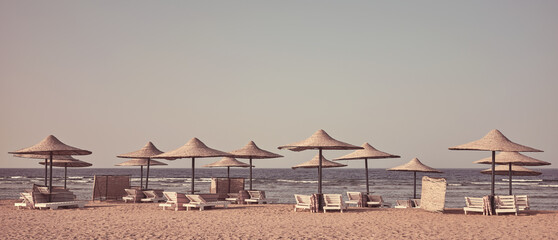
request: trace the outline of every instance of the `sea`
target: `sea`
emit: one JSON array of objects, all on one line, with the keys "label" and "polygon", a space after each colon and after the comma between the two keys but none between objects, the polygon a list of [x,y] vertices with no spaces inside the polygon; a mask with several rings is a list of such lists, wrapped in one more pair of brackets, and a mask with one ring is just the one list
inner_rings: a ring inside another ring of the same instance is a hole
[{"label": "sea", "polygon": [[[253,189],[264,190],[267,197],[277,199],[278,203],[295,204],[294,194],[312,194],[318,191],[318,178],[317,169],[273,169],[259,168],[253,170]],[[479,197],[490,194],[491,175],[480,174],[480,169],[439,169],[444,172],[440,174],[426,173],[417,173],[417,197],[420,197],[421,182],[422,176],[441,177],[447,180],[447,188],[445,204],[445,208],[461,208],[465,206],[464,197]],[[513,178],[512,182],[514,195],[529,195],[531,209],[542,210],[558,210],[558,169],[532,169],[543,173],[538,176],[518,176]],[[377,195],[381,195],[385,201],[394,205],[396,200],[411,199],[413,195],[413,172],[405,172],[388,171],[384,169],[369,169],[370,191]],[[67,187],[74,192],[79,200],[91,200],[93,195],[94,175],[131,175],[131,186],[140,186],[140,167],[137,168],[68,168]],[[17,199],[20,192],[30,188],[33,184],[44,184],[44,168],[0,168],[0,199]],[[323,169],[322,193],[342,193],[346,200],[346,191],[366,192],[365,170],[357,168],[346,168],[344,169]],[[189,192],[190,188],[191,174],[191,168],[150,168],[149,189],[162,189],[166,191]],[[209,193],[212,177],[226,177],[226,168],[200,168],[195,170],[195,189],[202,193]],[[509,185],[508,176],[496,176],[496,195],[507,195]],[[54,168],[53,173],[53,186],[64,186],[64,168]],[[231,168],[231,177],[241,177],[246,178],[246,189],[249,185],[248,169]]]}]

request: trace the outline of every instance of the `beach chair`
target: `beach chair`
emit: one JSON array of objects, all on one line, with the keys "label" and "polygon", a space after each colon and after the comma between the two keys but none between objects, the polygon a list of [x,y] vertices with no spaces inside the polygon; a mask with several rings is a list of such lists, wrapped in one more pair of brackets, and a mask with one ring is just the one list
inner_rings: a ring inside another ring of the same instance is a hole
[{"label": "beach chair", "polygon": [[368,195],[368,199],[367,204],[368,207],[381,207],[379,208],[386,207],[391,207],[391,205],[387,203],[384,202],[382,196],[380,195]]},{"label": "beach chair", "polygon": [[411,200],[413,204],[413,208],[420,208],[421,200],[422,199],[411,199]]},{"label": "beach chair", "polygon": [[361,194],[360,192],[347,192],[348,201],[344,202],[349,206],[351,205],[349,204],[354,204],[357,208],[362,199]]},{"label": "beach chair", "polygon": [[131,201],[135,203],[138,202],[140,202],[142,198],[146,197],[145,196],[141,190],[137,189],[125,189],[125,190],[128,195],[121,198],[127,203],[129,201]]},{"label": "beach chair", "polygon": [[495,201],[496,205],[495,212],[496,210],[496,215],[499,215],[499,213],[515,213],[516,217],[518,214],[518,208],[516,204],[515,196],[511,195],[512,196],[495,196]]},{"label": "beach chair", "polygon": [[463,208],[465,215],[467,215],[467,212],[479,212],[485,215],[484,206],[484,202],[483,198],[477,198],[469,197],[465,197],[466,205],[467,206]]},{"label": "beach chair", "polygon": [[410,200],[396,200],[396,204],[394,208],[411,208],[412,206],[412,201]]},{"label": "beach chair", "polygon": [[519,210],[521,211],[528,210],[530,209],[528,197],[527,195],[517,195],[515,196],[516,200],[516,204]]},{"label": "beach chair", "polygon": [[[14,206],[18,209],[23,208],[21,207],[31,208],[32,206],[32,205],[26,198],[23,194],[25,193],[20,193],[20,199],[23,201],[14,203]],[[25,194],[27,194],[26,192]]]},{"label": "beach chair", "polygon": [[188,212],[192,207],[197,208],[199,208],[199,211],[203,211],[205,207],[209,207],[222,206],[225,208],[228,208],[229,201],[219,201],[209,202],[205,200],[202,196],[198,195],[186,195],[186,197],[191,201],[188,203],[182,205],[187,208]]},{"label": "beach chair", "polygon": [[163,194],[167,200],[166,203],[163,203],[159,204],[159,207],[163,207],[163,210],[166,210],[167,207],[174,207],[175,211],[182,210],[186,208],[182,205],[189,202],[188,198],[186,198],[185,194],[181,193],[173,192],[163,192]]},{"label": "beach chair", "polygon": [[299,208],[304,210],[305,209],[311,210],[311,196],[309,195],[301,195],[295,194],[296,205],[294,207],[294,212],[297,212],[297,208],[298,210]]},{"label": "beach chair", "polygon": [[253,191],[247,191],[250,196],[250,199],[245,199],[245,202],[249,204],[252,203],[262,204],[267,203],[273,203],[271,202],[275,199],[269,199],[265,197],[265,193],[264,191],[260,191],[257,190]]},{"label": "beach chair", "polygon": [[60,207],[65,207],[74,206],[79,208],[83,208],[85,205],[85,201],[76,201],[54,202],[48,202],[47,200],[47,196],[38,192],[33,192],[31,193],[23,193],[21,194],[26,200],[29,204],[31,208],[40,209],[46,208],[50,208],[51,210],[55,210],[59,208]]},{"label": "beach chair", "polygon": [[163,191],[161,190],[145,190],[147,191],[142,191],[146,198],[142,198],[141,201],[142,202],[157,202],[164,201]]},{"label": "beach chair", "polygon": [[230,202],[233,203],[238,203],[239,201],[239,193],[227,193],[227,198],[226,196],[225,200]]},{"label": "beach chair", "polygon": [[340,194],[323,194],[324,201],[324,205],[323,207],[324,213],[328,210],[340,210],[341,214],[342,213],[344,212],[342,211],[347,209],[347,206],[343,200],[342,195]]}]

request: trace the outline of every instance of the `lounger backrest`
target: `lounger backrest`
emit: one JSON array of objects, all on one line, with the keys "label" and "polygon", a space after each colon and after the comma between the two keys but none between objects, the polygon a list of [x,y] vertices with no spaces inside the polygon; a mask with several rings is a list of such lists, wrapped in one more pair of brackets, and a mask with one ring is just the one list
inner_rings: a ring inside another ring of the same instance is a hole
[{"label": "lounger backrest", "polygon": [[295,199],[297,203],[297,204],[306,205],[310,204],[311,198],[311,196],[309,195],[301,195],[295,194]]},{"label": "lounger backrest", "polygon": [[475,208],[475,207],[479,208],[483,208],[484,204],[484,202],[482,198],[465,197],[467,207]]},{"label": "lounger backrest", "polygon": [[516,205],[525,207],[529,207],[529,203],[528,196],[526,195],[518,195],[514,196],[516,197]]},{"label": "lounger backrest", "polygon": [[261,195],[263,195],[263,191],[248,191],[249,194],[251,199],[263,199],[265,198]]},{"label": "lounger backrest", "polygon": [[163,192],[163,194],[167,199],[167,203],[175,203],[173,204],[185,203],[189,202],[189,201],[183,193],[171,192]]},{"label": "lounger backrest", "polygon": [[420,207],[421,201],[421,199],[412,199],[412,201],[414,205],[414,207]]},{"label": "lounger backrest", "polygon": [[348,199],[351,200],[359,200],[361,199],[360,195],[361,197],[361,193],[359,192],[347,192]]},{"label": "lounger backrest", "polygon": [[135,189],[125,189],[125,190],[129,197],[130,196],[136,196],[137,194],[137,190]]},{"label": "lounger backrest", "polygon": [[189,202],[198,203],[205,203],[207,202],[202,196],[198,195],[186,195],[186,197],[191,201]]},{"label": "lounger backrest", "polygon": [[144,193],[146,197],[149,198],[157,198],[157,196],[154,192],[153,190],[149,190],[147,191],[143,191],[143,195]]},{"label": "lounger backrest", "polygon": [[163,192],[163,194],[167,200],[167,202],[175,202],[176,204],[177,200],[177,192]]},{"label": "lounger backrest", "polygon": [[383,200],[381,195],[368,195],[368,198],[370,202],[379,202],[380,204],[383,203]]},{"label": "lounger backrest", "polygon": [[324,194],[324,201],[326,206],[329,205],[342,205],[343,202],[341,194]]},{"label": "lounger backrest", "polygon": [[498,209],[499,208],[516,208],[515,196],[511,195],[509,196],[496,196]]}]

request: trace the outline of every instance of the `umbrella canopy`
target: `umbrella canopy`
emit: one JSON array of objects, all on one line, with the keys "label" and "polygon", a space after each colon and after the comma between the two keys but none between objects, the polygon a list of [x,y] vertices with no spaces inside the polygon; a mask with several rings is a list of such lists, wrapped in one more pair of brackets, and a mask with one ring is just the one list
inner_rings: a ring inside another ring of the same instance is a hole
[{"label": "umbrella canopy", "polygon": [[[319,163],[320,157],[318,153],[315,157],[314,157],[309,161],[292,167],[292,169],[301,168],[317,168],[319,167]],[[347,165],[331,161],[322,156],[322,168],[326,168],[343,167],[347,166]]]},{"label": "umbrella canopy", "polygon": [[[140,166],[140,188],[144,189],[143,188],[143,166],[165,165],[169,165],[168,164],[154,160],[152,160],[149,158],[136,158],[138,159],[133,159],[114,165],[117,166]],[[146,178],[146,185],[145,187],[147,190],[148,186],[148,180],[149,175],[147,175]]]},{"label": "umbrella canopy", "polygon": [[[147,172],[145,188],[147,189],[148,187],[149,176],[151,163],[151,157],[157,155],[162,154],[163,152],[156,148],[153,143],[149,141],[145,146],[140,149],[139,150],[124,154],[119,155],[116,157],[123,158],[124,158],[146,159],[145,164],[137,165],[132,165],[135,166],[142,166],[141,168],[141,172],[142,172],[141,176],[143,176],[143,166],[147,166]],[[140,184],[143,185],[142,180],[142,178],[140,178]],[[176,158],[169,158],[171,159],[166,159],[169,160],[173,160]],[[126,166],[124,165],[116,165],[119,166]],[[157,164],[160,165],[162,164]]]},{"label": "umbrella canopy", "polygon": [[407,163],[393,168],[387,169],[389,171],[407,171],[414,172],[414,193],[413,198],[416,199],[416,172],[426,172],[437,173],[441,173],[443,172],[432,168],[425,165],[417,158],[413,158],[412,160]]},{"label": "umbrella canopy", "polygon": [[449,150],[469,150],[488,151],[492,151],[492,168],[491,191],[491,198],[492,206],[494,206],[493,198],[495,190],[495,164],[496,166],[495,158],[496,160],[495,153],[496,151],[507,152],[543,152],[540,150],[522,145],[513,142],[506,137],[498,130],[492,130],[482,138],[478,140],[468,143],[461,145],[450,147]]},{"label": "umbrella canopy", "polygon": [[[501,152],[496,155],[495,164],[510,164],[518,166],[536,166],[551,165],[550,162],[543,161],[524,155],[518,152]],[[477,164],[492,164],[492,158],[483,158],[483,159],[473,162]]]},{"label": "umbrella canopy", "polygon": [[[277,154],[261,149],[252,141],[251,140],[248,144],[240,149],[229,152],[229,153],[234,155],[237,158],[244,158],[249,159],[249,165],[252,166],[252,159],[266,159],[284,157],[281,155]],[[252,189],[252,167],[250,167],[250,184],[249,186],[251,191]]]},{"label": "umbrella canopy", "polygon": [[280,149],[288,149],[292,151],[302,151],[310,149],[318,149],[319,151],[318,179],[318,193],[321,194],[322,192],[322,150],[343,150],[360,149],[364,148],[343,142],[337,140],[328,135],[324,130],[320,129],[311,136],[305,140],[290,144],[278,147]]},{"label": "umbrella canopy", "polygon": [[[534,171],[524,167],[520,166],[512,165],[511,171],[512,175],[517,176],[537,176],[543,174],[540,172]],[[498,165],[500,166],[496,166],[495,173],[497,175],[508,175],[510,171],[509,172],[509,167],[505,165]],[[492,173],[492,169],[485,169],[487,170],[482,170],[481,173],[486,174],[490,174]]]},{"label": "umbrella canopy", "polygon": [[[53,135],[49,135],[39,143],[30,147],[18,150],[13,152],[8,152],[11,154],[31,154],[48,155],[51,163],[53,162],[52,155],[88,155],[92,153],[91,151],[81,149],[64,144]],[[50,165],[49,191],[52,192],[52,163]],[[51,199],[51,195],[49,195],[49,202]]]},{"label": "umbrella canopy", "polygon": [[227,169],[228,188],[227,192],[230,192],[230,167],[254,167],[249,164],[244,163],[235,159],[236,158],[228,157],[223,157],[222,159],[216,162],[202,166],[205,167],[211,167],[209,168],[216,167],[226,167]]},{"label": "umbrella canopy", "polygon": [[369,194],[369,188],[368,165],[368,159],[377,159],[396,158],[400,158],[400,156],[391,154],[377,150],[368,143],[364,143],[361,147],[364,149],[357,150],[351,153],[341,157],[334,159],[334,161],[343,160],[359,160],[364,159],[365,164],[366,186],[366,190]]},{"label": "umbrella canopy", "polygon": [[154,158],[163,158],[167,159],[172,158],[178,159],[179,158],[192,158],[192,169],[191,190],[192,195],[194,192],[195,165],[195,158],[220,157],[233,157],[233,155],[228,153],[213,149],[206,146],[203,142],[196,138],[193,138],[180,148],[151,157]]},{"label": "umbrella canopy", "polygon": [[[70,156],[69,157],[73,159],[64,159],[60,160],[55,158],[52,162],[52,166],[57,167],[64,167],[64,189],[66,189],[67,185],[67,168],[70,167],[87,167],[92,166],[92,164],[84,161],[78,160]],[[46,166],[51,164],[49,163],[43,162],[38,162],[41,164]]]}]

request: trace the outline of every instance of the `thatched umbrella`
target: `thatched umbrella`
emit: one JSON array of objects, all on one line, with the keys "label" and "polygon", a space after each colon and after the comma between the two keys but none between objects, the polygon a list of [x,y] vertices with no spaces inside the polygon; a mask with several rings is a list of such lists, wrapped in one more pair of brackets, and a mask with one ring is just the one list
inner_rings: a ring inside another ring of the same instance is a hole
[{"label": "thatched umbrella", "polygon": [[228,153],[213,149],[208,147],[202,142],[198,138],[193,138],[180,148],[167,152],[151,157],[154,158],[163,158],[167,159],[171,158],[175,159],[182,158],[192,158],[192,169],[191,190],[192,195],[194,192],[195,165],[195,159],[198,158],[221,157],[233,157],[233,155]]},{"label": "thatched umbrella", "polygon": [[[140,166],[140,189],[144,189],[143,186],[143,167],[146,166],[167,165],[169,165],[168,164],[147,158],[148,159],[143,158],[139,158],[137,159],[133,159],[114,165],[117,166]],[[147,180],[148,176],[147,174],[146,181],[146,185],[145,189],[148,189],[147,184],[148,184]]]},{"label": "thatched umbrella", "polygon": [[387,169],[389,171],[405,171],[414,172],[414,191],[413,198],[416,199],[416,173],[419,172],[441,173],[443,172],[432,168],[425,165],[417,158],[413,158],[412,160],[407,163],[393,168]]},{"label": "thatched umbrella", "polygon": [[[88,155],[92,153],[91,151],[84,150],[67,145],[63,143],[54,136],[53,135],[49,135],[39,143],[30,147],[11,152],[8,153],[13,154],[37,154],[42,155],[49,156],[50,164],[49,192],[52,192],[52,167],[53,155]],[[49,202],[51,199],[51,195],[49,195]]]},{"label": "thatched umbrella", "polygon": [[208,168],[217,167],[227,167],[228,188],[227,192],[230,192],[230,167],[253,167],[250,165],[242,162],[235,159],[236,158],[228,157],[223,157],[222,159],[216,162],[202,166],[205,167],[210,167]]},{"label": "thatched umbrella", "polygon": [[[163,152],[156,148],[152,142],[148,142],[145,146],[140,149],[136,151],[124,154],[119,155],[116,157],[123,158],[145,159],[146,164],[144,165],[140,165],[138,166],[142,166],[142,176],[143,174],[143,166],[147,166],[147,171],[145,188],[148,189],[148,184],[150,169],[151,162],[151,157],[157,155],[162,154]],[[176,158],[172,158],[170,159],[166,159],[169,160],[173,160]],[[162,164],[157,164],[160,165]],[[134,165],[137,166],[139,165]]]},{"label": "thatched umbrella", "polygon": [[260,149],[253,141],[250,141],[247,145],[240,149],[229,152],[229,153],[234,155],[237,158],[242,158],[249,159],[250,171],[249,173],[250,179],[249,189],[252,190],[252,159],[266,159],[284,157],[281,155],[277,154],[264,150]]},{"label": "thatched umbrella", "polygon": [[[291,167],[292,169],[303,168],[318,168],[319,166],[320,157],[318,153],[315,157],[313,157],[310,161]],[[331,161],[322,156],[322,168],[326,168],[343,167],[347,166],[347,165]]]},{"label": "thatched umbrella", "polygon": [[396,158],[400,158],[400,156],[387,153],[378,150],[373,147],[367,143],[362,144],[363,149],[357,150],[351,153],[341,157],[334,159],[334,161],[343,160],[357,160],[364,159],[365,164],[366,184],[366,192],[369,193],[369,188],[368,165],[368,159],[379,159]]},{"label": "thatched umbrella", "polygon": [[[507,152],[543,152],[537,149],[518,144],[511,141],[506,137],[499,131],[500,130],[495,129],[490,131],[487,135],[480,139],[472,142],[461,145],[450,147],[449,150],[469,150],[488,151],[492,151],[492,156],[491,160],[492,168],[491,191],[491,202],[495,193],[494,189],[495,179],[495,170],[496,160],[495,153],[496,151]],[[492,206],[494,206],[493,201]]]},{"label": "thatched umbrella", "polygon": [[361,147],[353,145],[343,142],[337,140],[328,135],[325,131],[320,129],[311,136],[305,140],[282,146],[278,147],[280,149],[287,149],[293,151],[302,151],[310,149],[319,149],[318,178],[318,193],[321,194],[322,192],[322,150],[343,150],[360,149],[364,149]]},{"label": "thatched umbrella", "polygon": [[[67,187],[67,168],[70,167],[87,167],[92,166],[92,164],[87,162],[76,159],[72,160],[60,160],[54,159],[52,163],[53,167],[64,167],[64,189],[68,188]],[[51,164],[50,163],[40,162],[38,163],[44,165],[46,166]]]},{"label": "thatched umbrella", "polygon": [[[501,165],[508,165],[509,187],[509,195],[512,195],[512,175],[516,175],[513,170],[513,166],[537,166],[550,165],[550,162],[543,161],[527,156],[517,152],[501,152],[496,155],[495,163]],[[485,158],[480,160],[473,162],[479,164],[492,164],[492,158]],[[501,166],[496,166],[496,175],[503,175],[499,174],[497,169],[501,169]]]},{"label": "thatched umbrella", "polygon": [[[14,154],[13,156],[17,157],[33,159],[44,159],[44,162],[41,164],[45,166],[44,182],[44,185],[48,187],[48,155],[28,154]],[[78,160],[69,155],[54,155],[52,160]]]}]

